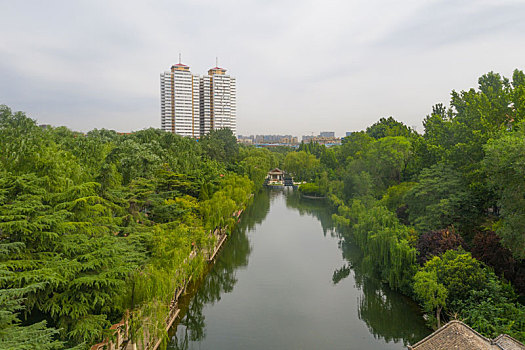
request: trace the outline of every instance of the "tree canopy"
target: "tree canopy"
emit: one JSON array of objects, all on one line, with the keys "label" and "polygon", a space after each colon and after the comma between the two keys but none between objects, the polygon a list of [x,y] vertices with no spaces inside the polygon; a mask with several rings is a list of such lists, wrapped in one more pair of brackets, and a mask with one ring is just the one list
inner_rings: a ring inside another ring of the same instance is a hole
[{"label": "tree canopy", "polygon": [[[525,74],[517,69],[510,80],[493,71],[481,76],[477,87],[462,91],[452,91],[449,106],[441,103],[432,106],[430,114],[423,119],[424,131],[421,135],[392,117],[383,118],[363,131],[354,132],[344,138],[341,145],[328,149],[335,157],[326,157],[327,149],[320,145],[303,145],[295,155],[287,155],[288,159],[311,156],[319,159],[319,165],[304,179],[318,186],[324,173],[325,192],[336,212],[334,219],[345,238],[356,242],[363,252],[364,260],[381,279],[391,287],[418,299],[427,313],[431,325],[456,313],[483,334],[492,337],[498,332],[511,334],[521,340],[525,340],[524,307],[517,300],[514,291],[525,296],[525,120]],[[309,168],[303,165],[303,169],[293,169],[296,174]],[[306,161],[295,163],[301,167]]]},{"label": "tree canopy", "polygon": [[[231,229],[236,221],[231,214],[247,205],[253,192],[262,185],[263,176],[278,160],[273,153],[252,148],[240,148],[230,130],[216,130],[199,142],[154,129],[123,135],[107,130],[94,130],[85,134],[71,131],[64,127],[43,129],[21,112],[13,113],[7,106],[0,106],[0,138],[3,149],[0,153],[0,330],[0,348],[21,349],[61,349],[77,345],[82,349],[107,337],[110,325],[120,321],[127,310],[131,313],[133,341],[138,341],[147,326],[150,336],[165,337],[165,320],[174,291],[194,276],[198,277],[205,269],[205,252],[210,250],[217,238],[209,232],[215,229]],[[188,258],[194,249],[197,253],[194,258]],[[138,322],[147,318],[151,322]]]}]

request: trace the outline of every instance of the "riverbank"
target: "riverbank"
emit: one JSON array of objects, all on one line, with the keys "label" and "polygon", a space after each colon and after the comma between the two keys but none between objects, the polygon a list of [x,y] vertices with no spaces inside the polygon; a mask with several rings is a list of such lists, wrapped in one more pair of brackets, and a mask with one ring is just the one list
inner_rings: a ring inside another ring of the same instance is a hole
[{"label": "riverbank", "polygon": [[[501,334],[507,334],[521,341],[525,338],[525,307],[518,302],[515,292],[507,282],[499,277],[489,268],[472,257],[471,253],[464,250],[463,242],[452,228],[418,235],[415,229],[400,222],[398,216],[379,201],[368,198],[354,199],[347,204],[333,197],[332,204],[338,209],[333,217],[344,236],[358,245],[371,269],[380,275],[382,281],[393,289],[418,301],[426,314],[429,325],[434,328],[439,327],[440,321],[447,322],[457,317],[488,338],[494,338]],[[426,242],[431,241],[452,245],[443,251],[436,250],[438,253],[428,254]],[[454,305],[455,316],[451,316],[448,305]],[[492,299],[484,297],[491,295]]]},{"label": "riverbank", "polygon": [[[225,244],[208,274],[201,280],[193,284],[179,302],[181,309],[176,325],[170,332],[168,349],[222,349],[242,348],[250,349],[289,348],[314,349],[347,348],[350,341],[361,349],[405,349],[404,343],[414,343],[429,334],[417,305],[407,298],[387,288],[367,273],[361,262],[360,250],[354,245],[342,244],[331,220],[331,210],[325,201],[302,200],[297,191],[273,189],[261,192],[243,214],[241,222]],[[305,260],[304,256],[316,256]]]},{"label": "riverbank", "polygon": [[[115,340],[109,340],[93,345],[90,350],[114,349],[133,350],[158,350],[163,341],[163,337],[152,342],[148,341],[141,343],[137,343],[133,344],[130,339],[129,312],[127,312],[122,320],[109,329],[114,330],[112,337]],[[233,227],[225,227],[221,229],[218,228],[209,234],[216,238],[216,243],[211,251],[204,250],[198,251],[192,250],[187,259],[193,259],[199,254],[204,255],[208,263],[213,263],[217,257],[219,252],[228,238],[228,230],[233,231]],[[194,276],[190,275],[188,279],[174,291],[174,296],[169,305],[168,315],[166,318],[166,324],[165,331],[168,332],[175,322],[181,311],[179,307],[179,299],[186,291],[192,281]],[[236,223],[238,223],[243,212],[244,208],[234,211],[232,215],[236,219]],[[146,333],[143,337],[144,340],[151,339],[150,335]]]},{"label": "riverbank", "polygon": [[313,196],[302,194],[301,193],[302,198],[318,200],[324,199],[328,199],[327,198],[326,196]]},{"label": "riverbank", "polygon": [[[223,246],[229,236],[227,233],[228,227],[221,229],[217,229],[212,233],[217,239],[216,243],[212,252],[208,252],[204,251],[202,252],[207,258],[208,263],[213,263],[217,257],[219,252]],[[191,276],[190,279],[183,288],[176,292],[174,298],[170,304],[170,309],[167,321],[166,332],[168,332],[174,323],[181,311],[178,304],[179,299],[182,294],[186,292],[187,288],[190,283],[193,276]],[[243,213],[244,209],[240,209],[232,215],[237,219],[237,224],[240,219],[241,214]],[[163,339],[159,339],[152,348],[152,350],[157,350],[162,343]],[[231,227],[231,232],[233,232],[233,227]]]}]

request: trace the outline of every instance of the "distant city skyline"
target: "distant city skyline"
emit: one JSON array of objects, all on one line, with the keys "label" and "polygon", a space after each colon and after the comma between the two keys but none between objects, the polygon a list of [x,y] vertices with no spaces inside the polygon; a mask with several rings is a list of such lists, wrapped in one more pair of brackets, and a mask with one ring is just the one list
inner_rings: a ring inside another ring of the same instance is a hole
[{"label": "distant city skyline", "polygon": [[152,127],[159,128],[160,96],[158,74],[178,61],[179,53],[195,72],[206,72],[218,56],[220,66],[227,67],[237,77],[237,134],[278,134],[309,135],[332,129],[336,136],[344,136],[345,132],[362,130],[384,117],[391,116],[422,133],[422,121],[436,103],[450,104],[450,92],[476,88],[480,76],[492,70],[510,78],[514,69],[524,69],[525,46],[518,44],[525,41],[525,2],[516,0],[431,0],[427,1],[405,0],[393,2],[385,0],[281,1],[173,1],[161,0],[153,2],[125,1],[2,1],[3,29],[0,38],[0,103],[25,112],[41,124],[62,125],[80,131],[103,128],[126,132]]},{"label": "distant city skyline", "polygon": [[292,134],[284,135],[274,134],[238,135],[237,136],[238,141],[245,144],[297,144],[301,142],[309,142],[311,141],[319,143],[325,143],[329,144],[341,142],[342,138],[348,136],[353,132],[346,132],[344,136],[337,136],[334,131],[324,131],[317,134],[307,135],[290,135]]}]

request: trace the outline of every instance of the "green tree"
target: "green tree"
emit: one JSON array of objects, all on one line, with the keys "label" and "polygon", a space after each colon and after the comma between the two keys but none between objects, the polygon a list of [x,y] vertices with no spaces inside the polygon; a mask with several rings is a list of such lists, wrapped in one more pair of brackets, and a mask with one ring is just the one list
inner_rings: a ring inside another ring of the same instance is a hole
[{"label": "green tree", "polygon": [[[90,345],[108,335],[110,325],[120,321],[126,309],[130,309],[134,343],[144,332],[157,339],[165,337],[165,317],[175,290],[187,284],[191,277],[199,278],[206,265],[204,252],[211,251],[215,238],[209,231],[218,226],[231,228],[237,222],[233,213],[247,205],[255,188],[254,183],[245,174],[258,181],[279,157],[266,150],[249,150],[242,155],[246,166],[239,166],[236,141],[230,130],[214,132],[201,143],[159,130],[149,129],[126,135],[106,130],[94,130],[85,135],[63,127],[42,129],[22,113],[12,113],[6,106],[0,106],[0,137],[3,147],[0,153],[0,319],[0,347],[58,349],[65,343]],[[48,322],[31,322],[42,318]]]},{"label": "green tree", "polygon": [[293,175],[295,180],[304,181],[312,181],[320,168],[320,161],[315,156],[304,151],[299,151],[297,152],[291,152],[286,155],[284,162],[284,169]]},{"label": "green tree", "polygon": [[335,153],[339,164],[344,165],[348,164],[351,160],[360,158],[366,152],[368,147],[374,140],[371,136],[364,132],[354,132],[349,136],[345,137],[342,142],[342,145],[336,149]]},{"label": "green tree", "polygon": [[372,143],[364,156],[364,165],[366,169],[372,176],[378,187],[383,191],[391,185],[400,183],[403,179],[403,174],[407,166],[412,154],[411,142],[406,137],[397,136],[395,137],[384,137]]},{"label": "green tree", "polygon": [[406,194],[418,183],[412,182],[402,182],[402,183],[389,187],[381,199],[381,203],[385,206],[391,211],[396,212],[400,207],[406,206],[406,202],[405,198]]},{"label": "green tree", "polygon": [[115,147],[108,155],[106,161],[116,164],[119,171],[122,174],[123,184],[127,185],[134,179],[141,177],[147,179],[153,177],[156,172],[160,169],[162,165],[165,151],[163,150],[158,142],[154,141],[150,143],[139,143],[132,139],[126,139]]},{"label": "green tree", "polygon": [[440,316],[442,309],[446,306],[447,290],[443,284],[439,283],[438,284],[436,271],[429,272],[425,271],[418,271],[414,278],[414,292],[418,299],[423,303],[424,307],[427,312],[433,312],[435,309],[435,318],[437,322],[437,328],[441,328],[441,316]]},{"label": "green tree", "polygon": [[[3,288],[4,282],[9,279],[14,272],[7,270],[4,265],[0,263],[0,349],[22,350],[27,349],[42,349],[46,350],[63,349],[63,342],[56,340],[58,334],[58,330],[46,326],[46,321],[42,321],[28,325],[22,325],[20,314],[25,310],[24,303],[24,296],[35,290],[43,288],[37,283],[27,285],[21,288]],[[23,244],[19,243],[3,243],[0,239],[0,261],[7,259],[10,254],[21,252],[25,248]]]},{"label": "green tree", "polygon": [[496,192],[499,198],[497,203],[500,209],[501,218],[496,225],[496,232],[502,239],[503,245],[510,249],[515,257],[525,260],[525,236],[523,232],[525,231],[525,198],[523,194],[523,189],[525,185],[525,138],[523,132],[519,132],[506,135],[499,139],[489,141],[485,147],[486,156],[483,162],[483,167],[487,175],[488,182]]},{"label": "green tree", "polygon": [[244,172],[256,185],[258,187],[262,186],[269,170],[270,170],[270,162],[267,158],[259,156],[248,156],[242,160],[240,164],[244,168]]},{"label": "green tree", "polygon": [[507,334],[521,340],[525,339],[525,307],[516,302],[516,296],[510,285],[500,280],[492,273],[488,273],[483,290],[471,290],[467,299],[462,300],[457,303],[460,317],[467,323],[486,336],[492,338],[496,337],[501,334]]},{"label": "green tree", "polygon": [[338,211],[334,218],[339,225],[350,230],[344,231],[344,235],[350,235],[363,252],[364,257],[363,264],[379,275],[392,289],[401,291],[405,293],[410,293],[414,275],[417,269],[416,264],[416,250],[410,245],[408,240],[412,231],[407,227],[400,224],[395,215],[385,207],[364,202],[360,200],[353,200],[350,207],[343,205],[339,206]]},{"label": "green tree", "polygon": [[322,195],[320,191],[319,185],[315,183],[304,183],[306,184],[301,184],[299,187],[299,191],[305,195],[310,196],[316,196],[318,197],[322,196]]},{"label": "green tree", "polygon": [[364,171],[360,172],[347,171],[343,178],[343,192],[344,198],[348,199],[361,197],[368,196],[372,196],[374,192],[373,180],[371,176],[368,172]]},{"label": "green tree", "polygon": [[236,159],[239,152],[239,146],[233,132],[229,129],[225,128],[223,129],[218,129],[210,131],[210,133],[202,137],[199,141],[205,153],[212,159],[228,164],[233,163]]},{"label": "green tree", "polygon": [[394,136],[401,136],[409,138],[416,133],[411,128],[396,120],[391,116],[387,118],[380,118],[380,120],[371,126],[366,128],[366,133],[370,136],[376,139],[380,139],[385,137]]},{"label": "green tree", "polygon": [[454,307],[457,302],[468,298],[470,291],[475,290],[483,290],[488,276],[486,271],[480,262],[473,258],[470,253],[464,251],[452,250],[448,250],[440,257],[436,256],[427,262],[423,267],[422,271],[433,274],[437,277],[437,282],[443,285],[447,291],[447,304]]},{"label": "green tree", "polygon": [[405,199],[408,206],[409,216],[410,221],[420,232],[443,229],[451,225],[458,224],[462,217],[460,212],[467,204],[468,194],[465,190],[465,186],[458,172],[454,170],[442,163],[439,163],[431,167],[422,171],[419,177],[419,182],[412,187],[406,194]]}]

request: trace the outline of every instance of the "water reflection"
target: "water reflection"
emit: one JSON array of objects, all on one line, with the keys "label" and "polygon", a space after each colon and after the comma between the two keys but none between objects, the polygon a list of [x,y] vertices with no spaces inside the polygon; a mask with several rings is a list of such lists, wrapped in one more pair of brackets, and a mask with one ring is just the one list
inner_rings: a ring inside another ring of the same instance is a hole
[{"label": "water reflection", "polygon": [[320,221],[323,231],[324,237],[329,232],[333,238],[337,234],[334,228],[332,217],[332,213],[329,207],[327,200],[323,199],[313,199],[301,198],[299,191],[287,191],[286,202],[286,207],[298,210],[301,215],[307,215],[315,217]]},{"label": "water reflection", "polygon": [[335,270],[332,277],[332,281],[334,285],[338,284],[340,281],[344,279],[350,275],[351,270],[350,266],[346,265],[344,265],[340,268]]},{"label": "water reflection", "polygon": [[402,341],[404,345],[416,343],[431,332],[424,324],[418,305],[408,298],[392,290],[387,286],[381,283],[369,270],[365,270],[362,261],[362,253],[358,246],[351,241],[350,237],[346,237],[335,229],[332,217],[332,212],[327,203],[323,200],[302,199],[298,193],[294,193],[287,196],[286,201],[287,207],[297,209],[303,215],[310,215],[315,217],[320,221],[323,228],[324,236],[328,231],[333,236],[340,237],[339,246],[343,257],[347,263],[334,271],[332,277],[334,286],[351,275],[352,270],[356,287],[362,291],[358,301],[358,318],[365,322],[371,333],[377,338],[381,338],[388,342],[398,342]]},{"label": "water reflection", "polygon": [[[264,190],[259,193],[244,213],[234,233],[230,236],[215,265],[210,270],[204,279],[194,284],[185,296],[179,302],[182,311],[181,320],[177,327],[173,327],[170,333],[171,340],[168,349],[188,349],[190,343],[204,339],[206,335],[205,318],[203,314],[203,308],[207,305],[212,305],[221,300],[221,295],[232,292],[237,281],[236,276],[236,270],[247,266],[251,248],[247,233],[252,230],[266,218],[270,208],[271,199],[276,197],[278,193]],[[230,245],[234,249],[227,249]]]},{"label": "water reflection", "polygon": [[[391,290],[363,268],[361,250],[336,230],[333,225],[332,213],[326,201],[301,199],[297,192],[285,190],[267,190],[259,193],[245,213],[235,232],[230,238],[217,261],[205,279],[196,284],[187,296],[180,303],[183,311],[182,320],[176,329],[171,334],[171,339],[168,349],[187,349],[196,347],[193,342],[202,341],[206,336],[205,307],[216,303],[228,293],[232,292],[237,282],[237,271],[244,269],[248,266],[248,259],[252,251],[248,234],[264,221],[270,209],[271,203],[285,193],[285,206],[280,204],[273,209],[280,211],[283,220],[288,220],[290,209],[296,210],[302,215],[312,216],[320,222],[324,237],[328,234],[336,240],[344,261],[343,265],[333,270],[330,277],[332,288],[341,288],[342,294],[336,302],[342,306],[349,304],[355,305],[355,301],[349,299],[357,297],[357,312],[349,313],[346,322],[364,323],[375,339],[383,339],[388,343],[415,343],[430,333],[424,324],[417,305],[407,298]],[[328,313],[320,316],[329,319],[334,315]],[[353,281],[353,286],[345,285],[345,281]],[[376,348],[373,346],[363,346],[360,348]],[[327,270],[330,271],[334,265],[330,265]],[[258,254],[253,254],[253,261]]]},{"label": "water reflection", "polygon": [[365,322],[370,332],[377,338],[381,338],[388,342],[398,342],[402,341],[404,345],[415,343],[428,335],[430,331],[422,321],[422,316],[417,304],[408,298],[392,290],[372,275],[369,270],[364,269],[362,262],[363,257],[360,249],[353,243],[342,238],[339,245],[345,260],[348,261],[348,265],[342,268],[351,267],[356,287],[362,290],[362,294],[359,298],[358,313],[358,318]]}]

